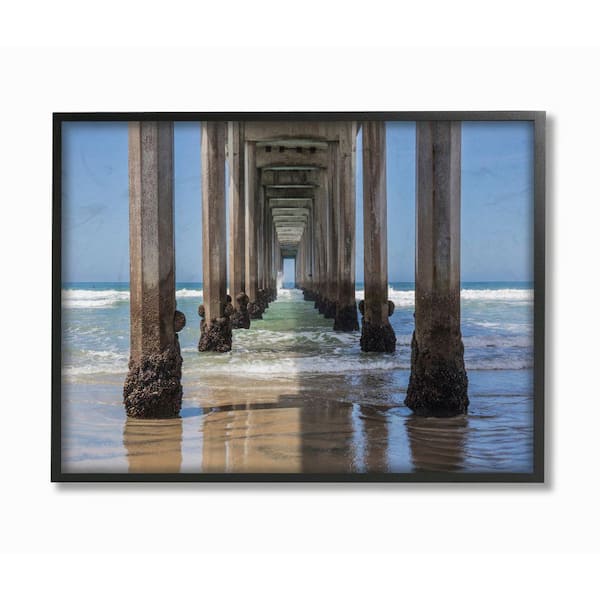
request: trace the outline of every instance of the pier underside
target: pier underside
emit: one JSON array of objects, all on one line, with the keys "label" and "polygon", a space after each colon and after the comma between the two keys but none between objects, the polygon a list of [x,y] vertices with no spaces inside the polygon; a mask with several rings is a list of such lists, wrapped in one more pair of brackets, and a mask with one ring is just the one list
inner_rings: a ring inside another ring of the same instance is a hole
[{"label": "pier underside", "polygon": [[[257,328],[277,296],[285,259],[294,258],[296,287],[325,319],[331,331],[342,333],[362,332],[355,344],[365,353],[395,353],[396,336],[389,320],[395,307],[388,297],[386,155],[386,133],[384,121],[285,122],[281,121],[241,122],[210,121],[201,123],[202,209],[203,246],[202,253],[203,302],[198,308],[199,321],[198,352],[228,353],[235,347],[234,330]],[[459,295],[460,195],[460,124],[422,122],[417,131],[417,239],[415,348],[407,405],[420,415],[444,416],[465,413],[468,403],[460,329],[460,308],[456,301],[432,315],[427,306]],[[130,127],[130,234],[132,297],[131,306],[131,367],[125,390],[126,408],[131,417],[176,416],[181,396],[179,368],[170,370],[167,388],[155,357],[178,352],[175,318],[175,256],[173,236],[173,123],[132,123]],[[360,323],[356,297],[355,264],[356,240],[356,139],[362,131],[362,194],[364,233],[364,298],[360,304]],[[434,338],[443,353],[427,345]],[[144,391],[143,381],[158,381]]]}]

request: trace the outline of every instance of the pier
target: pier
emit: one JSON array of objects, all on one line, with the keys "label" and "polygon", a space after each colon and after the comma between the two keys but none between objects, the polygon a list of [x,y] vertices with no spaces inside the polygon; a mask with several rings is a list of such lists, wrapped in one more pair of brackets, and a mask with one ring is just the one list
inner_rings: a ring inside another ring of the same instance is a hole
[{"label": "pier", "polygon": [[[338,332],[360,332],[361,351],[394,353],[397,340],[389,320],[395,308],[388,296],[386,156],[386,134],[384,121],[289,122],[283,121],[207,122],[201,124],[202,235],[203,302],[198,309],[200,324],[198,347],[199,352],[227,352],[233,349],[233,328],[250,328],[276,298],[285,259],[294,259],[296,286]],[[168,122],[138,122],[129,124],[131,333],[131,355],[124,393],[127,415],[134,417],[177,417],[181,406],[181,357],[177,334],[185,324],[185,317],[175,309],[175,253],[173,233],[173,124]],[[460,329],[460,122],[417,122],[417,232],[415,326],[412,343],[411,372],[406,403],[417,415],[449,416],[467,412],[467,382]],[[364,255],[364,298],[357,307],[355,270],[356,187],[357,135],[362,128]]]}]

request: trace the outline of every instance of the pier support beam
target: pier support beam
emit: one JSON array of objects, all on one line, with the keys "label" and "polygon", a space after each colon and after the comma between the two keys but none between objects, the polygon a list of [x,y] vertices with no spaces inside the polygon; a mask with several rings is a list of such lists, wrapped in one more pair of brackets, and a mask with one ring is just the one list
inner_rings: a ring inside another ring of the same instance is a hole
[{"label": "pier support beam", "polygon": [[250,328],[250,321],[247,308],[248,298],[245,292],[245,206],[244,183],[244,143],[243,124],[239,122],[228,122],[228,129],[229,198],[229,292],[235,301],[235,309],[231,319],[232,328]]},{"label": "pier support beam", "polygon": [[258,200],[258,190],[256,160],[256,144],[252,142],[246,142],[244,151],[245,159],[245,182],[244,186],[245,202],[245,290],[249,300],[248,311],[251,319],[259,319],[263,316],[258,303],[258,233],[257,229],[258,221],[258,212],[257,208]]},{"label": "pier support beam", "polygon": [[318,176],[319,187],[315,189],[314,201],[314,207],[316,223],[315,236],[315,250],[316,264],[315,269],[317,274],[316,281],[316,288],[315,307],[320,313],[324,313],[326,308],[326,295],[328,287],[328,279],[329,275],[327,261],[328,235],[328,186],[326,170],[320,169]]},{"label": "pier support beam", "polygon": [[326,302],[324,314],[325,318],[335,318],[337,306],[338,268],[339,208],[339,195],[337,158],[338,158],[338,143],[330,143],[328,147],[328,165],[327,169],[328,183],[328,192],[329,230],[328,237],[327,260],[328,269],[326,286],[327,286]]},{"label": "pier support beam", "polygon": [[388,318],[393,310],[393,305],[388,300],[387,245],[387,207],[386,184],[386,138],[385,121],[368,121],[363,124],[363,210],[364,232],[364,302],[358,303],[363,317],[362,322],[361,349],[366,352],[395,352],[396,337]]},{"label": "pier support beam", "polygon": [[339,223],[340,229],[338,260],[339,277],[338,284],[338,294],[334,330],[339,331],[358,331],[359,329],[355,296],[355,181],[356,141],[357,126],[354,121],[343,125],[343,130],[340,134],[339,147]]},{"label": "pier support beam", "polygon": [[179,415],[182,398],[181,373],[182,361],[177,333],[185,324],[185,316],[176,310],[173,220],[173,122],[131,122],[129,126],[129,183],[130,281],[130,351],[129,370],[124,386],[124,403],[128,416],[142,418],[167,418]]},{"label": "pier support beam", "polygon": [[[302,252],[300,264],[302,265],[302,280],[296,278],[297,287],[301,288],[303,292],[304,301],[315,301],[316,297],[315,288],[315,283],[317,279],[317,266],[315,260],[314,244],[316,227],[315,224],[315,207],[314,200],[310,203],[307,223],[303,233],[300,248]],[[296,262],[299,262],[297,257]]]},{"label": "pier support beam", "polygon": [[260,184],[260,170],[257,175],[258,195],[258,201],[255,214],[257,233],[257,280],[258,284],[257,303],[261,314],[264,312],[267,306],[265,295],[265,286],[264,282],[265,266],[265,248],[264,241],[265,237],[264,233],[265,215],[265,187]]},{"label": "pier support beam", "polygon": [[203,287],[203,296],[204,302],[198,310],[202,319],[201,332],[198,351],[230,352],[232,344],[232,332],[230,317],[233,312],[231,297],[227,295],[226,248],[225,166],[225,122],[202,122],[201,159],[202,165]]},{"label": "pier support beam", "polygon": [[437,416],[449,416],[466,413],[469,402],[467,395],[467,377],[464,364],[464,352],[460,327],[460,222],[461,122],[418,122],[416,131],[417,149],[417,230],[415,306],[415,329],[412,340],[411,371],[405,404],[418,415]]}]

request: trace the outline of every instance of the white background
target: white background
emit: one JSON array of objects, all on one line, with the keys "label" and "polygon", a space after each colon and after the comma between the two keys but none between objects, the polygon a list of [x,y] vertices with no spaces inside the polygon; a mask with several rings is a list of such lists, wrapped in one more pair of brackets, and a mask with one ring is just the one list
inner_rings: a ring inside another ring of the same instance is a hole
[{"label": "white background", "polygon": [[[531,3],[432,2],[276,2],[218,3],[203,6],[197,2],[14,3],[0,15],[0,41],[16,47],[0,50],[0,173],[2,284],[2,324],[0,549],[7,553],[0,561],[0,591],[4,598],[178,597],[188,593],[203,598],[258,597],[293,598],[406,596],[412,598],[449,597],[597,597],[600,488],[598,473],[600,409],[598,386],[598,246],[600,147],[599,94],[600,50],[584,47],[598,41],[598,19],[589,2]],[[52,111],[232,110],[544,110],[548,111],[547,218],[547,483],[543,485],[380,485],[219,485],[59,485],[50,483],[51,117]],[[97,48],[108,44],[125,46],[120,49]]]}]

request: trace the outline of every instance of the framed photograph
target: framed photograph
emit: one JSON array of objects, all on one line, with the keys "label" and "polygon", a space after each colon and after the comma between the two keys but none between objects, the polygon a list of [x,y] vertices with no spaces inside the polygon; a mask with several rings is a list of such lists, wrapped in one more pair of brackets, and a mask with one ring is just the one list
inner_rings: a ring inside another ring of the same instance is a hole
[{"label": "framed photograph", "polygon": [[167,481],[544,482],[544,254],[545,112],[367,112],[361,113],[54,113],[52,475],[52,481]]}]

